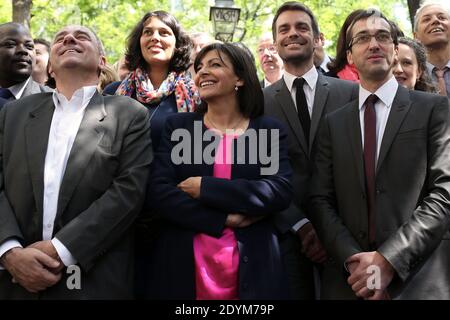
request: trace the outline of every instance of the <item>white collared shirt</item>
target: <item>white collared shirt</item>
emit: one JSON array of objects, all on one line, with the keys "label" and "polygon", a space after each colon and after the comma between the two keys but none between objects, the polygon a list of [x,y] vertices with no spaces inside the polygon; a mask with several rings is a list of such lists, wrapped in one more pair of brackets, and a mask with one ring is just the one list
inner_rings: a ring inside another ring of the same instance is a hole
[{"label": "white collared shirt", "polygon": [[319,67],[323,69],[321,70],[324,70],[324,72],[329,72],[329,68],[327,66],[328,63],[332,61],[331,60],[330,57],[326,54],[325,53],[324,59]]},{"label": "white collared shirt", "polygon": [[[96,86],[86,86],[75,91],[70,101],[63,95],[54,90],[53,95],[53,100],[55,107],[50,129],[44,168],[44,188],[43,211],[43,228],[42,239],[51,241],[63,263],[67,266],[76,264],[76,261],[66,247],[56,238],[52,239],[55,217],[56,217],[59,194],[62,181],[70,153],[87,106],[92,98],[96,91]],[[20,243],[15,239],[11,239],[4,242],[0,247],[0,257],[6,252],[15,247],[21,247]]]},{"label": "white collared shirt", "polygon": [[31,78],[31,75],[28,79],[23,82],[14,85],[8,88],[15,98],[17,100],[21,98],[25,89],[25,88],[28,84]]},{"label": "white collared shirt", "polygon": [[[318,78],[318,72],[314,66],[301,77],[305,79],[305,83],[303,87],[308,107],[309,114],[311,118],[314,102],[315,91],[316,87]],[[296,102],[296,88],[294,84],[295,79],[300,77],[290,74],[285,69],[283,73],[283,78],[287,87],[291,94],[295,106],[297,109]]]},{"label": "white collared shirt", "polygon": [[265,88],[271,85],[273,83],[269,82],[264,76],[264,81],[263,79],[264,83],[264,88]]},{"label": "white collared shirt", "polygon": [[[377,147],[376,158],[378,161],[378,158],[385,129],[391,108],[394,99],[397,92],[398,87],[398,83],[393,75],[392,78],[385,83],[373,93],[378,97],[378,101],[375,103],[376,119],[376,137]],[[361,130],[362,146],[364,149],[364,118],[365,106],[364,104],[369,95],[373,94],[365,89],[360,85],[359,92],[359,98],[358,105],[360,112],[360,122]]]}]

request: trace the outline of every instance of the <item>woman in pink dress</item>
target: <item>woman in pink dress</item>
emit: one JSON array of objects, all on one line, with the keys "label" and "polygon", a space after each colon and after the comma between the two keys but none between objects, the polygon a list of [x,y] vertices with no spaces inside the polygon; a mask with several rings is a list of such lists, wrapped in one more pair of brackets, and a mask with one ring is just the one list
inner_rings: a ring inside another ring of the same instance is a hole
[{"label": "woman in pink dress", "polygon": [[262,115],[264,102],[255,67],[247,53],[235,45],[213,43],[200,50],[194,64],[196,72],[195,82],[203,102],[195,113],[174,115],[168,119],[160,146],[155,156],[148,196],[162,222],[161,231],[156,243],[153,255],[149,298],[170,299],[225,300],[248,299],[282,299],[286,297],[285,279],[276,235],[272,221],[272,215],[286,208],[292,197],[291,172],[287,152],[287,135],[279,121]]}]

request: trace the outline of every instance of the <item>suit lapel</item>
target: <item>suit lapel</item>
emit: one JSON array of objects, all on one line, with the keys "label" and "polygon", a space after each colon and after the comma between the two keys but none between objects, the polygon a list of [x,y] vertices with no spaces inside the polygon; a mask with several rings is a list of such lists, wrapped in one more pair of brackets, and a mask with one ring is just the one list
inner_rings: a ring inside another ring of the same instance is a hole
[{"label": "suit lapel", "polygon": [[359,116],[358,100],[354,100],[351,104],[351,107],[347,117],[347,125],[346,125],[350,139],[351,143],[352,151],[360,183],[362,190],[365,190],[365,182],[364,163],[362,146],[361,135],[360,117]]},{"label": "suit lapel", "polygon": [[54,111],[54,106],[51,93],[33,108],[29,114],[29,118],[25,126],[25,143],[26,153],[34,197],[39,218],[37,231],[40,236],[36,236],[39,240],[42,236],[42,224],[43,204],[44,172],[45,160],[51,123]]},{"label": "suit lapel", "polygon": [[30,80],[24,89],[22,96],[23,97],[38,93],[42,92],[41,91],[39,85],[32,79],[30,79]]},{"label": "suit lapel", "polygon": [[298,117],[298,114],[296,109],[290,92],[287,87],[283,78],[276,83],[275,91],[276,89],[275,99],[279,104],[284,114],[301,147],[307,155],[309,154],[307,145],[306,141],[300,121]]},{"label": "suit lapel", "polygon": [[316,86],[311,122],[310,136],[309,139],[310,139],[309,143],[310,153],[313,144],[322,115],[328,96],[329,92],[328,81],[319,73],[318,80]]},{"label": "suit lapel", "polygon": [[410,108],[411,103],[408,90],[400,86],[399,86],[395,97],[393,102],[386,126],[383,136],[381,145],[380,152],[377,163],[377,173],[382,164],[397,133],[404,119]]},{"label": "suit lapel", "polygon": [[82,176],[84,171],[96,149],[98,144],[103,136],[104,130],[102,122],[106,115],[103,97],[96,92],[87,107],[69,156],[66,168],[61,185],[58,202],[57,219],[64,211],[70,199]]}]

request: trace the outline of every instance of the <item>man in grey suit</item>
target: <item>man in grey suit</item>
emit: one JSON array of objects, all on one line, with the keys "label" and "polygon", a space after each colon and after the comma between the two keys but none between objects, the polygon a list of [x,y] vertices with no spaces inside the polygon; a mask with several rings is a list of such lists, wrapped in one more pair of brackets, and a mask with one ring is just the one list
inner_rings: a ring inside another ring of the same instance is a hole
[{"label": "man in grey suit", "polygon": [[416,91],[410,91],[397,84],[392,72],[397,46],[397,36],[391,24],[380,12],[370,9],[358,15],[348,29],[347,57],[356,67],[360,76],[359,99],[326,116],[319,135],[311,193],[311,202],[315,213],[314,222],[328,252],[334,262],[326,266],[323,280],[325,297],[333,299],[450,299],[450,131],[450,110],[448,98]]},{"label": "man in grey suit", "polygon": [[311,155],[315,153],[316,145],[315,136],[324,115],[344,105],[348,102],[357,97],[357,85],[349,82],[323,76],[318,73],[313,63],[313,52],[319,41],[319,31],[317,21],[310,9],[298,2],[287,2],[279,8],[274,18],[272,26],[273,37],[278,53],[283,61],[285,70],[281,79],[270,86],[264,89],[266,114],[276,117],[285,123],[289,131],[289,151],[290,161],[294,171],[293,183],[295,190],[294,200],[289,208],[277,217],[275,222],[280,234],[280,244],[288,274],[292,299],[312,299],[316,297],[313,278],[313,263],[323,263],[326,259],[326,254],[312,224],[308,219],[313,213],[307,209],[311,170]]},{"label": "man in grey suit", "polygon": [[67,26],[57,33],[51,47],[50,63],[56,82],[56,92],[34,95],[6,104],[0,113],[0,263],[6,270],[0,270],[0,299],[123,299],[132,297],[133,271],[133,236],[130,227],[142,207],[152,154],[149,125],[149,117],[147,109],[130,98],[115,96],[102,97],[96,90],[101,69],[105,64],[100,42],[91,30],[80,26]]},{"label": "man in grey suit", "polygon": [[[15,23],[6,23],[0,25],[0,98],[7,100],[15,100],[32,94],[50,91],[50,89],[40,85],[31,79],[32,67],[35,60],[34,43],[29,31],[23,25]],[[4,105],[0,103],[0,106]]]}]

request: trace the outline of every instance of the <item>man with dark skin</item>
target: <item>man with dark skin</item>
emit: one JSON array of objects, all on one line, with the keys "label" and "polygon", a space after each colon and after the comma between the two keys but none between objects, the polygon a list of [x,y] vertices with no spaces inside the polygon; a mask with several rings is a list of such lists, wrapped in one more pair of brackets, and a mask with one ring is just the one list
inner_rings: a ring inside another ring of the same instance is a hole
[{"label": "man with dark skin", "polygon": [[[29,31],[22,25],[15,23],[0,24],[0,97],[6,100],[15,100],[31,94],[49,91],[48,89],[40,85],[31,79],[32,68],[35,60],[34,43]],[[2,102],[0,102],[0,107],[2,106]]]}]

